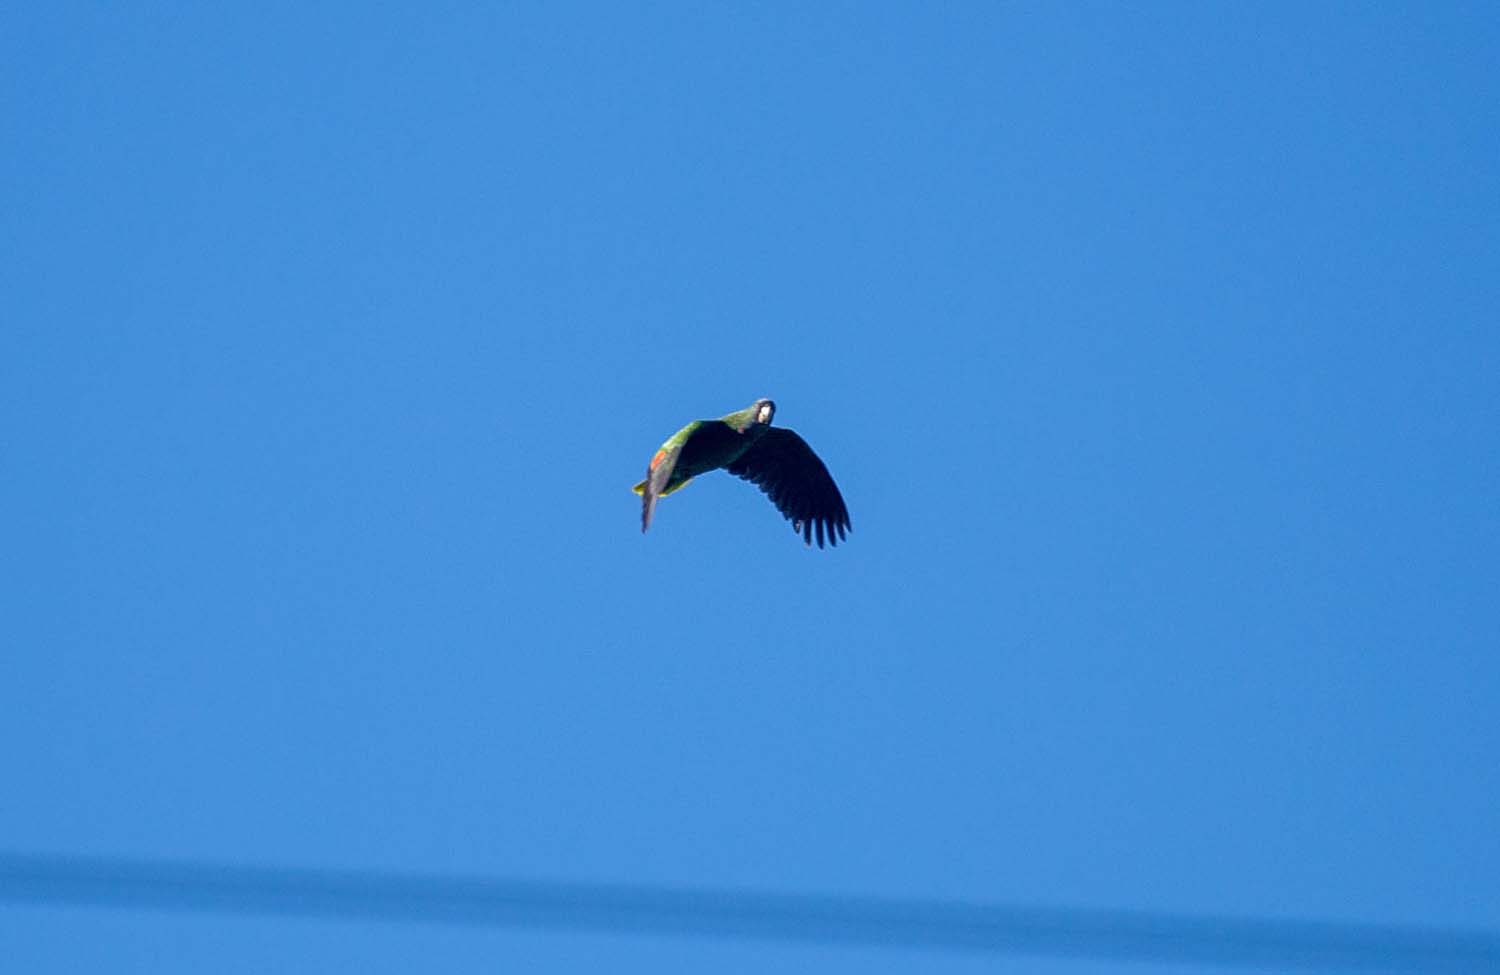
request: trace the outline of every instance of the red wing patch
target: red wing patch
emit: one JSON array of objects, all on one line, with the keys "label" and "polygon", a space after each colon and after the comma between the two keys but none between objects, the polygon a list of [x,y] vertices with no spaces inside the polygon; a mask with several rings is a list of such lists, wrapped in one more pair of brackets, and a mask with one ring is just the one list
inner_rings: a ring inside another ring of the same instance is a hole
[{"label": "red wing patch", "polygon": [[663,449],[657,452],[650,463],[649,470],[654,471],[667,454],[667,450]]}]

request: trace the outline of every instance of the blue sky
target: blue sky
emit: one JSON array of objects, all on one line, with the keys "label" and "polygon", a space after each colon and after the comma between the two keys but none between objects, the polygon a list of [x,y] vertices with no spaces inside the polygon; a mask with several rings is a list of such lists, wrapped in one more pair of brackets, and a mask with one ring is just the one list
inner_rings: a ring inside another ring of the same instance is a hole
[{"label": "blue sky", "polygon": [[[0,834],[5,852],[1204,914],[1500,929],[1500,408],[1500,115],[1494,95],[1500,19],[1492,5],[648,5],[30,5],[1,14],[0,435],[4,444],[0,557]],[[0,940],[27,971],[453,971],[516,964],[530,970],[1105,971],[1113,965],[820,946],[50,907],[22,900],[0,907]],[[844,492],[855,526],[846,546],[810,552],[748,484],[716,474],[663,501],[645,537],[630,486],[673,429],[765,397],[821,453]]]}]

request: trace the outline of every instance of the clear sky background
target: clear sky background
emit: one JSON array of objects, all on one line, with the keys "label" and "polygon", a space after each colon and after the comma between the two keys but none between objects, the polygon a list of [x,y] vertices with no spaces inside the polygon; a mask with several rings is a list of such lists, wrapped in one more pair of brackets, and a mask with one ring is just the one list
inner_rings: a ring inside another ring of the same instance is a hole
[{"label": "clear sky background", "polygon": [[[0,848],[30,853],[1283,918],[1500,928],[1500,97],[1500,14],[1494,4],[1165,4],[175,5],[16,4],[0,15],[0,501]],[[0,940],[17,971],[1012,971],[1093,974],[1112,965],[823,946],[49,907],[0,904]],[[687,420],[736,410],[761,395],[820,452],[845,494],[855,530],[837,550],[808,550],[757,490],[717,473],[664,500],[644,537],[632,485],[661,441]]]}]

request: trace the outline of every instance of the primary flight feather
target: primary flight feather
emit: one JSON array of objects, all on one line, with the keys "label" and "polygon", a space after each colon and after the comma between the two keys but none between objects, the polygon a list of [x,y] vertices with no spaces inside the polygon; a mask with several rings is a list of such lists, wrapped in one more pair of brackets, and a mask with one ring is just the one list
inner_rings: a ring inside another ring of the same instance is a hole
[{"label": "primary flight feather", "polygon": [[645,479],[633,488],[642,498],[642,532],[649,528],[658,499],[679,489],[697,475],[721,468],[760,487],[808,544],[836,545],[852,527],[843,498],[824,464],[801,437],[789,429],[770,427],[776,405],[769,399],[759,399],[750,406],[717,419],[692,421],[667,440],[653,456]]}]

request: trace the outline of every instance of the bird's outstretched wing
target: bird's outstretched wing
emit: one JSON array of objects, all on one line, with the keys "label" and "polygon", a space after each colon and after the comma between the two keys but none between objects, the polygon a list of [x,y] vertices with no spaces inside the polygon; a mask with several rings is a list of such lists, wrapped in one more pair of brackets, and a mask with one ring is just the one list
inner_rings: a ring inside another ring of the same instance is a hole
[{"label": "bird's outstretched wing", "polygon": [[849,515],[843,499],[827,468],[801,437],[789,429],[774,427],[767,430],[749,450],[726,468],[728,472],[756,484],[810,545],[816,532],[817,546],[836,545],[851,527]]}]

